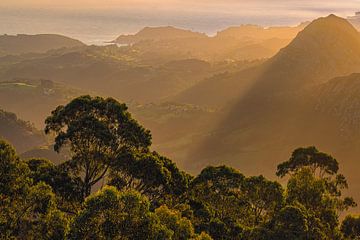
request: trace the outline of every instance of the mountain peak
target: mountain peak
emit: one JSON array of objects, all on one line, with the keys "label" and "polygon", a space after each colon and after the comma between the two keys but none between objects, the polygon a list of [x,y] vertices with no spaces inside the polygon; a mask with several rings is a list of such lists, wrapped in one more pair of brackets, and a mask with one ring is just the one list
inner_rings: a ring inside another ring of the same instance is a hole
[{"label": "mountain peak", "polygon": [[333,27],[331,28],[342,26],[340,27],[344,27],[346,30],[350,30],[356,32],[358,31],[345,19],[337,16],[333,14],[330,14],[330,15],[326,17],[322,17],[315,20],[306,27],[305,30],[308,29],[310,29],[316,27],[322,28],[325,27]]},{"label": "mountain peak", "polygon": [[360,34],[347,20],[330,14],[329,16],[317,19],[311,23],[301,31],[291,43],[270,60],[270,72],[267,73],[275,79],[280,80],[284,83],[283,80],[287,83],[286,85],[290,84],[295,88],[309,84],[320,83],[335,77],[349,74],[360,70]]}]

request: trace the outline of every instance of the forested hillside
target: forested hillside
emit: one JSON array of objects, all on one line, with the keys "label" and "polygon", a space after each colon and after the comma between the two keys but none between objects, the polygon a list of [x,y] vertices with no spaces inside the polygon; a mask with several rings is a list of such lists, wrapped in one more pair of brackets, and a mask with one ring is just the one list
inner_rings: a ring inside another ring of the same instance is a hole
[{"label": "forested hillside", "polygon": [[179,169],[173,161],[151,150],[151,133],[137,122],[127,110],[127,106],[111,98],[81,96],[62,106],[58,106],[46,120],[45,133],[56,135],[54,148],[57,152],[64,148],[70,149],[71,155],[68,159],[57,165],[46,159],[34,158],[20,160],[12,146],[4,141],[0,141],[0,197],[0,237],[4,239],[14,238],[19,239],[186,239],[276,239],[280,240],[297,239],[355,239],[359,237],[359,217],[349,215],[340,223],[339,214],[356,206],[354,199],[341,195],[349,187],[345,177],[341,173],[338,161],[330,155],[319,151],[314,147],[298,148],[291,154],[290,158],[277,166],[276,175],[281,178],[286,177],[288,183],[283,186],[278,182],[269,180],[262,176],[246,176],[236,169],[226,166],[206,167],[197,176],[192,176]]},{"label": "forested hillside", "polygon": [[0,36],[0,110],[0,185],[0,239],[152,239],[197,240],[224,239],[265,240],[341,240],[360,239],[360,219],[356,202],[360,201],[359,169],[358,158],[360,154],[360,33],[345,19],[330,15],[295,27],[264,27],[248,25],[227,28],[210,37],[202,33],[173,27],[147,27],[132,35],[124,35],[103,46],[88,46],[76,40],[56,35],[34,35]]}]

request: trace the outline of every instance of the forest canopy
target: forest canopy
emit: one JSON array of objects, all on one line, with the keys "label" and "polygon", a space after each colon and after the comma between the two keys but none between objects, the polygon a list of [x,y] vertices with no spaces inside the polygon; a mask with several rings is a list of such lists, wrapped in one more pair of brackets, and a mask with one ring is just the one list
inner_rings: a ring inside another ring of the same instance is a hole
[{"label": "forest canopy", "polygon": [[246,176],[236,169],[226,166],[207,166],[198,175],[193,176],[179,169],[173,161],[151,150],[151,133],[132,117],[125,105],[112,98],[91,97],[87,95],[76,98],[64,106],[57,107],[46,120],[45,133],[55,135],[54,149],[58,151],[65,148],[71,153],[68,160],[56,165],[49,159],[20,159],[12,146],[1,139],[0,143],[0,239],[171,239],[175,240],[192,239],[202,240],[219,239],[275,239],[360,239],[360,225],[359,216],[347,216],[342,222],[340,216],[356,204],[352,198],[343,196],[343,192],[348,186],[345,176],[340,173],[340,166],[335,158],[312,147],[299,148],[293,151],[288,161],[279,164],[276,174],[280,177],[286,177],[287,184],[283,185],[276,181],[267,179],[263,176]]}]

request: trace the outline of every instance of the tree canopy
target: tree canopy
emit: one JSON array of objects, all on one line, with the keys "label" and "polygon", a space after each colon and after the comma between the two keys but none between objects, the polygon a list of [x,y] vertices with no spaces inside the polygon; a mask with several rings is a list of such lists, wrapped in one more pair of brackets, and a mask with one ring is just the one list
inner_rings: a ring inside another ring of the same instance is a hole
[{"label": "tree canopy", "polygon": [[87,197],[91,192],[91,187],[104,178],[114,161],[121,161],[121,157],[124,151],[132,150],[141,151],[146,150],[151,143],[151,136],[149,131],[145,129],[135,120],[131,116],[127,110],[127,106],[118,102],[114,99],[110,98],[105,99],[100,97],[81,96],[73,100],[65,106],[58,106],[46,120],[45,132],[48,133],[54,132],[56,135],[54,149],[58,151],[65,146],[69,146],[72,153],[72,158],[65,163],[67,170],[78,176],[82,176],[82,184],[83,182],[82,194],[83,198]]},{"label": "tree canopy", "polygon": [[46,159],[35,158],[27,159],[20,159],[12,146],[0,139],[0,239],[38,239],[43,240],[88,239],[211,240],[230,240],[234,239],[255,240],[313,240],[328,239],[337,240],[360,239],[360,221],[358,216],[348,216],[341,222],[339,216],[356,204],[352,198],[343,196],[343,191],[349,187],[345,177],[340,172],[339,162],[330,155],[319,151],[314,147],[300,148],[295,150],[287,161],[279,164],[276,174],[288,182],[284,185],[261,176],[246,176],[238,170],[227,166],[207,166],[198,175],[193,176],[179,169],[173,161],[157,152],[151,150],[151,133],[130,116],[126,106],[111,98],[82,96],[73,100],[67,105],[56,108],[46,120],[45,133],[55,133],[55,150],[68,149],[71,153],[70,158],[57,165]]}]

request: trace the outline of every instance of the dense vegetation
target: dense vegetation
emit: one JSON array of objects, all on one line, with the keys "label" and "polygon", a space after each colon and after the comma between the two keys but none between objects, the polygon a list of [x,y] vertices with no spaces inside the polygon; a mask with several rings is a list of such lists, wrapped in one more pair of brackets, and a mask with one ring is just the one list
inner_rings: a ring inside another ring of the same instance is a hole
[{"label": "dense vegetation", "polygon": [[333,157],[312,147],[295,149],[288,161],[279,164],[276,175],[287,180],[285,187],[278,182],[269,180],[261,176],[245,176],[237,170],[226,166],[208,166],[196,176],[192,176],[180,170],[170,159],[150,150],[151,142],[151,133],[137,122],[129,113],[126,105],[109,98],[83,96],[75,99],[66,105],[57,107],[46,120],[45,133],[56,135],[54,148],[57,152],[66,147],[71,153],[70,159],[57,165],[46,159],[33,159],[21,160],[10,145],[4,141],[0,141],[0,239],[7,239],[255,239],[360,239],[360,224],[359,217],[347,216],[341,224],[340,214],[357,204],[351,198],[342,196],[342,191],[348,188],[346,178],[339,171],[339,164]]}]

